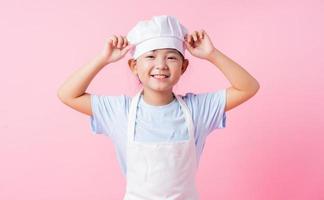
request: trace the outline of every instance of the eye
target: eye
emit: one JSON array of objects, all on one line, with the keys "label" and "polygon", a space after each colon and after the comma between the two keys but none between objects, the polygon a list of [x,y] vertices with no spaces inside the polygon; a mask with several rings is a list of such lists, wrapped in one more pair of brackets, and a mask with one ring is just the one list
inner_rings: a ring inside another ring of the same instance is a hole
[{"label": "eye", "polygon": [[146,56],[146,58],[154,58],[154,56]]},{"label": "eye", "polygon": [[178,59],[175,57],[168,57],[171,59]]}]

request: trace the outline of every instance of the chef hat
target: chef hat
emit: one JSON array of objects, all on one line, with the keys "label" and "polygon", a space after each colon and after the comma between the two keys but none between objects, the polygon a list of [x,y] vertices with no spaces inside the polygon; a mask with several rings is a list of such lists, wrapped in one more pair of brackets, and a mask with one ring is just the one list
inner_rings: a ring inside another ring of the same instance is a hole
[{"label": "chef hat", "polygon": [[172,48],[178,50],[184,57],[185,53],[184,36],[189,32],[174,16],[162,15],[160,16],[154,16],[149,20],[144,20],[139,22],[131,29],[127,35],[127,39],[129,43],[134,45],[134,48],[131,49],[130,52],[133,58],[136,59],[144,53],[152,50],[166,48]]}]

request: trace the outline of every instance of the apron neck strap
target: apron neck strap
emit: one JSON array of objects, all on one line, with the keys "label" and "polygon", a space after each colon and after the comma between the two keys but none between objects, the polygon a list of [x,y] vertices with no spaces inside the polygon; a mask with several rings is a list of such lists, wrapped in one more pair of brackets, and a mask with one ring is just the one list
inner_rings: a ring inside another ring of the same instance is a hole
[{"label": "apron neck strap", "polygon": [[[139,100],[141,93],[142,95],[143,89],[142,87],[139,92],[133,97],[131,103],[128,118],[128,124],[127,133],[128,143],[133,143],[134,141],[135,123],[136,117],[136,113]],[[180,104],[182,110],[184,115],[186,124],[188,128],[189,140],[191,140],[195,141],[194,138],[194,128],[192,119],[190,111],[183,99],[178,95],[175,95],[174,93],[174,95]]]}]

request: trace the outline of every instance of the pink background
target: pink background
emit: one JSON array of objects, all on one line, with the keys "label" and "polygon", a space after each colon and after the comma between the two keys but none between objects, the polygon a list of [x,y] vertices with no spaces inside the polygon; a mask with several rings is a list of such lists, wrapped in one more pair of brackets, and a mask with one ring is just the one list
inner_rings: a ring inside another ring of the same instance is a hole
[{"label": "pink background", "polygon": [[[202,199],[237,200],[324,200],[324,138],[323,134],[324,110],[323,96],[324,77],[322,72],[324,63],[323,32],[324,1],[209,1],[205,0],[195,1],[82,1],[71,0],[43,1],[15,1],[0,2],[1,97],[0,112],[1,116],[0,129],[0,199],[5,200],[27,199],[34,200],[75,199],[94,200],[123,199],[125,183],[118,165],[111,141],[105,136],[91,134],[89,117],[62,104],[57,97],[57,89],[74,71],[88,62],[102,49],[105,39],[113,34],[125,35],[139,20],[148,19],[154,15],[167,14],[176,16],[190,31],[205,29],[216,47],[238,63],[259,81],[261,88],[253,98],[227,113],[227,128],[216,131],[207,138],[198,173],[198,188]],[[195,92],[211,92],[231,85],[218,68],[206,61],[193,57],[186,51],[190,64],[188,70],[175,88],[176,93]],[[128,53],[125,58],[103,69],[95,78],[86,92],[108,95],[133,94],[137,91],[136,78],[132,76],[127,65]]]}]

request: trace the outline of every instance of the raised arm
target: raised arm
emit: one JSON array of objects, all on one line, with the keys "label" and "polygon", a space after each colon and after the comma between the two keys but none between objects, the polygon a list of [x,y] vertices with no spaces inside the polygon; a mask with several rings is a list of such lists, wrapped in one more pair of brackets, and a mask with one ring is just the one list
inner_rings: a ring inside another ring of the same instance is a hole
[{"label": "raised arm", "polygon": [[216,66],[225,76],[230,82],[232,86],[226,89],[226,101],[225,112],[241,104],[249,99],[256,94],[260,87],[258,81],[252,76],[242,67],[231,59],[222,53],[222,52],[215,48],[213,52],[209,56],[208,60]]},{"label": "raised arm", "polygon": [[190,53],[195,56],[199,58],[205,59],[209,61],[217,67],[225,76],[230,82],[232,86],[226,89],[226,101],[225,112],[243,103],[256,94],[260,87],[258,81],[253,77],[244,69],[238,64],[214,47],[208,35],[203,29],[199,31],[194,31],[193,33],[186,35],[185,40],[185,44]]},{"label": "raised arm", "polygon": [[102,52],[100,53],[86,65],[76,70],[60,87],[57,92],[57,96],[63,103],[76,110],[83,113],[88,115],[92,115],[91,102],[91,94],[85,92],[90,83],[99,71],[104,67],[109,64],[117,61],[124,57],[125,55],[132,46],[133,45],[128,44],[126,37],[114,35],[108,39]]}]

